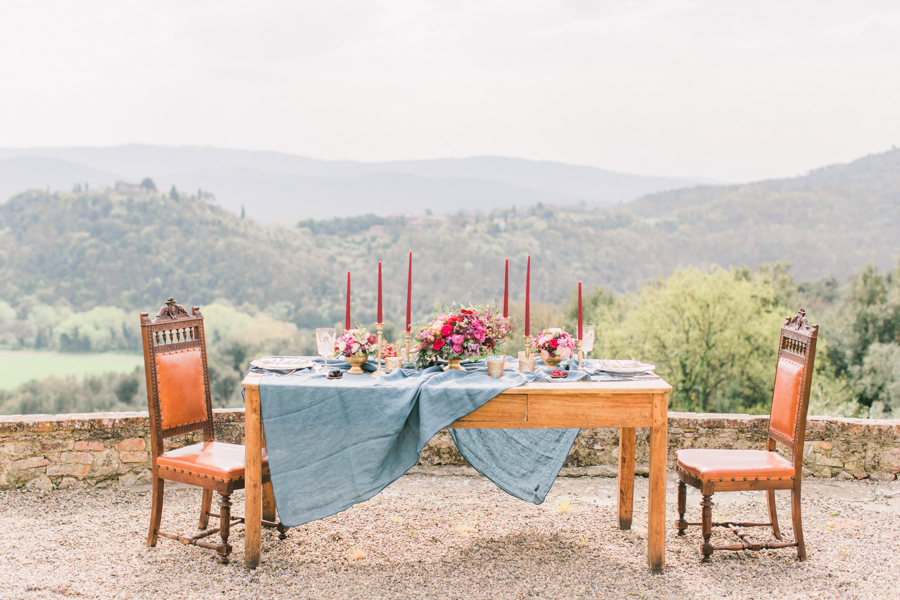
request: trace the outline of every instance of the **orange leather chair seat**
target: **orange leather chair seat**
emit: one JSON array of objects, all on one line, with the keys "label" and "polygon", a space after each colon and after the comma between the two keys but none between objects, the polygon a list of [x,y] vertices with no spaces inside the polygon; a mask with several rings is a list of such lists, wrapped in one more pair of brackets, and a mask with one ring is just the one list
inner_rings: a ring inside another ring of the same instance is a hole
[{"label": "orange leather chair seat", "polygon": [[[189,474],[223,480],[229,480],[240,479],[244,477],[245,460],[245,446],[213,441],[200,443],[168,451],[158,457],[157,462],[163,476],[166,470],[182,471]],[[265,474],[268,470],[268,461],[267,452],[262,450],[262,470]]]},{"label": "orange leather chair seat", "polygon": [[676,461],[679,468],[689,474],[701,480],[719,479],[770,478],[789,478],[795,475],[794,465],[788,460],[775,452],[760,450],[713,449],[685,449],[676,451]]}]

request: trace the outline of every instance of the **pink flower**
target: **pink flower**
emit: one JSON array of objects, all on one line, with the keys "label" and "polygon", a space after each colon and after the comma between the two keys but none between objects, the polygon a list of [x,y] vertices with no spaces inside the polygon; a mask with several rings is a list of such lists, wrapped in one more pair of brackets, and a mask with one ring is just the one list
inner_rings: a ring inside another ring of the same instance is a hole
[{"label": "pink flower", "polygon": [[463,353],[463,349],[462,345],[456,345],[452,346],[452,351],[457,354],[461,354]]},{"label": "pink flower", "polygon": [[454,347],[457,346],[461,346],[464,340],[464,337],[460,334],[456,334],[449,338]]},{"label": "pink flower", "polygon": [[449,325],[445,325],[441,328],[440,332],[442,336],[448,336],[452,333],[452,329]]},{"label": "pink flower", "polygon": [[373,345],[377,344],[377,336],[374,334],[369,334],[367,338],[367,342],[369,345]]}]

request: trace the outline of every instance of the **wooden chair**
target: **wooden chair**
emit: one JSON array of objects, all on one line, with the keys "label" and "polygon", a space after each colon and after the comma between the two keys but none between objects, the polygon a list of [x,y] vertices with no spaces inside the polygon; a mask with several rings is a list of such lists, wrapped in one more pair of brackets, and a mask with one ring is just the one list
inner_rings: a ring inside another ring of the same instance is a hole
[{"label": "wooden chair", "polygon": [[[797,546],[799,560],[806,560],[806,554],[801,521],[801,490],[803,453],[808,405],[818,331],[818,325],[809,326],[802,307],[796,316],[786,318],[781,328],[774,389],[766,450],[708,449],[685,449],[676,452],[676,469],[680,480],[678,487],[678,535],[683,535],[688,525],[702,525],[702,562],[709,562],[714,550],[757,550]],[[712,522],[712,494],[721,491],[766,490],[770,522]],[[775,502],[775,490],[791,490],[791,499],[794,542],[783,542],[778,523]],[[702,523],[685,522],[686,483],[702,491]],[[713,526],[727,527],[738,536],[740,543],[715,547],[709,542]],[[765,543],[752,540],[741,528],[770,526],[778,542]],[[790,460],[775,452],[778,442],[792,451]]]},{"label": "wooden chair", "polygon": [[[151,434],[152,460],[152,511],[147,546],[155,546],[159,536],[215,550],[224,562],[232,550],[228,542],[231,526],[244,521],[244,517],[231,515],[230,497],[234,490],[244,488],[244,446],[215,441],[209,382],[203,317],[198,307],[193,307],[191,315],[171,297],[152,321],[146,313],[141,313],[141,321]],[[191,537],[160,531],[165,480],[193,485],[204,488],[198,529],[206,530],[210,516],[220,518],[220,527]],[[267,454],[262,450],[264,493],[264,525],[278,528],[281,540],[285,538],[283,525],[274,522],[275,513],[269,480]],[[167,451],[164,439],[194,431],[202,431],[203,442]],[[215,490],[220,496],[218,513],[211,512],[212,495]],[[220,533],[221,543],[215,544],[204,540],[215,533]]]}]

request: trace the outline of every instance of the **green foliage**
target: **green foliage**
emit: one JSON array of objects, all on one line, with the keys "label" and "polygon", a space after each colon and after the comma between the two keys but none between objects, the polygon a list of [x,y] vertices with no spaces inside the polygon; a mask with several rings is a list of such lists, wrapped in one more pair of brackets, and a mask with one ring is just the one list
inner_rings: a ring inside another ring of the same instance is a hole
[{"label": "green foliage", "polygon": [[142,180],[140,186],[145,190],[151,192],[156,192],[157,188],[155,184],[151,178],[147,177]]},{"label": "green foliage", "polygon": [[54,376],[44,379],[31,381],[14,390],[0,390],[0,414],[55,414],[146,410],[146,382],[142,367],[138,367],[133,373],[111,373],[87,375],[83,378]]},{"label": "green foliage", "polygon": [[743,409],[757,412],[767,410],[772,390],[772,373],[776,354],[778,327],[790,309],[779,304],[776,290],[764,275],[749,276],[743,271],[714,268],[705,272],[694,269],[678,270],[669,279],[652,282],[618,306],[601,292],[589,296],[592,305],[591,322],[596,323],[595,356],[640,359],[657,365],[657,372],[674,386],[672,405],[674,409],[704,412]]}]

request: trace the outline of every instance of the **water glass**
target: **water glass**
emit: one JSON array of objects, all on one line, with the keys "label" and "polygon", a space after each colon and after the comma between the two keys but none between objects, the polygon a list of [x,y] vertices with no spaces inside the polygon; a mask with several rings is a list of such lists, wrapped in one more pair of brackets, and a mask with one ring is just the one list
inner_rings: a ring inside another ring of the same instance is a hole
[{"label": "water glass", "polygon": [[584,327],[583,332],[583,343],[582,348],[585,356],[590,353],[592,349],[594,344],[595,334],[595,325],[589,325]]},{"label": "water glass", "polygon": [[519,359],[519,372],[534,372],[535,370],[537,355],[533,355],[530,357],[523,357]]},{"label": "water glass", "polygon": [[316,341],[318,354],[322,357],[325,364],[325,369],[326,375],[328,370],[327,365],[327,357],[334,355],[334,348],[336,333],[336,328],[318,328],[316,331]]},{"label": "water glass", "polygon": [[402,357],[385,357],[385,372],[389,373],[397,369],[401,368],[402,362]]},{"label": "water glass", "polygon": [[502,378],[505,361],[505,356],[502,357],[488,357],[486,363],[489,376],[496,378]]}]

